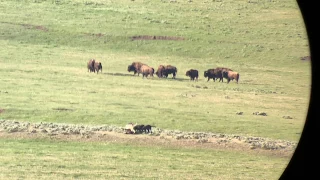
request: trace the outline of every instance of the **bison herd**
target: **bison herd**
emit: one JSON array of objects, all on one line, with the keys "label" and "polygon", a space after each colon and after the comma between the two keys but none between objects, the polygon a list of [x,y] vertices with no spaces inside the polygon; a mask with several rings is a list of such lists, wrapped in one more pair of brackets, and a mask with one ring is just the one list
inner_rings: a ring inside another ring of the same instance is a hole
[{"label": "bison herd", "polygon": [[[129,72],[133,72],[134,74],[132,75],[138,75],[142,74],[142,78],[146,77],[147,78],[148,76],[153,77],[155,73],[159,78],[167,78],[169,74],[172,74],[172,78],[175,79],[177,73],[177,69],[175,66],[169,65],[159,65],[157,71],[155,72],[154,68],[149,66],[149,65],[139,62],[133,62],[132,64],[128,65],[128,67],[127,71]],[[219,79],[219,82],[223,82],[223,78],[227,79],[227,83],[234,80],[238,83],[239,79],[239,73],[232,70],[233,69],[222,67],[216,67],[218,68],[209,69],[205,71],[204,72],[204,77],[207,78],[207,83],[211,78],[214,82]],[[99,72],[100,69],[102,73],[102,63],[94,59],[90,59],[87,64],[88,72]],[[186,71],[186,76],[190,77],[190,80],[194,81],[198,81],[199,74],[198,70],[194,69],[189,69],[191,70]]]}]

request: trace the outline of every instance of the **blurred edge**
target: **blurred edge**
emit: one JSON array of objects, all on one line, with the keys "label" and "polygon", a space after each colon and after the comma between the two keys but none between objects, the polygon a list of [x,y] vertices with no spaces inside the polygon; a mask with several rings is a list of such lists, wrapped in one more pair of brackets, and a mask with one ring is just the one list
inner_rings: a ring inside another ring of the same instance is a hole
[{"label": "blurred edge", "polygon": [[320,31],[316,28],[317,24],[316,20],[317,8],[316,1],[300,0],[296,0],[302,14],[306,29],[308,37],[310,50],[311,60],[311,68],[312,74],[310,99],[308,112],[305,123],[299,142],[295,151],[292,157],[283,173],[279,179],[281,180],[288,179],[305,179],[308,177],[316,177],[317,166],[316,162],[317,158],[316,145],[318,141],[316,131],[318,126],[315,124],[318,116],[320,116],[316,114],[316,92],[320,92],[317,88],[319,87],[319,83],[316,85],[317,78],[315,73],[318,66],[318,62],[315,62],[320,52],[316,50],[319,44],[319,40],[317,43],[316,33]]}]

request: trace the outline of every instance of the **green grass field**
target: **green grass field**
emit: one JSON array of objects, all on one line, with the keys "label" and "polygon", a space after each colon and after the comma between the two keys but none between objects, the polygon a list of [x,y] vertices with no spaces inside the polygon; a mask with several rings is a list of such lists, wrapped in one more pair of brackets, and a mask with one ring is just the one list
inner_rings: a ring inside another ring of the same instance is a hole
[{"label": "green grass field", "polygon": [[[308,107],[311,83],[311,71],[310,62],[299,59],[310,55],[307,36],[302,18],[296,2],[292,0],[279,1],[275,0],[201,0],[197,1],[179,0],[175,1],[165,0],[152,1],[148,0],[46,0],[8,0],[0,2],[0,75],[1,79],[0,94],[0,119],[5,119],[32,122],[47,122],[94,125],[109,124],[123,126],[129,122],[154,125],[163,129],[210,132],[262,137],[298,142],[305,120]],[[156,160],[166,168],[161,170],[149,164],[149,159],[157,148],[128,146],[128,151],[148,154],[148,158],[139,160],[145,175],[154,170],[146,179],[152,179],[161,174],[161,179],[208,179],[212,175],[217,179],[254,179],[259,176],[263,179],[276,179],[289,159],[262,157],[253,157],[245,153],[221,152],[223,157],[228,158],[226,164],[234,166],[224,176],[222,172],[210,172],[218,169],[212,166],[205,167],[204,174],[200,175],[201,168],[194,170],[191,176],[186,176],[185,165],[171,165],[178,170],[168,172],[165,158]],[[36,152],[28,152],[26,147],[41,144],[52,146],[61,146],[61,142],[43,140],[39,141],[1,139],[1,144],[5,145],[4,151],[10,151],[7,159],[0,155],[0,162],[7,162],[1,170],[6,172],[1,178],[20,178],[19,173],[10,174],[10,160],[27,152],[37,158]],[[156,77],[144,79],[128,72],[126,67],[134,61],[141,61],[157,69],[160,64],[171,64],[178,68],[177,79],[160,79]],[[67,175],[57,174],[55,178],[97,178],[95,174],[107,172],[99,169],[105,166],[112,166],[107,162],[101,164],[100,159],[91,161],[90,157],[84,157],[78,167],[67,166],[61,171]],[[205,70],[221,66],[230,68],[240,73],[239,84],[207,81],[202,74]],[[59,167],[70,153],[76,152],[75,159],[87,155],[79,150],[85,144],[71,143],[61,154],[59,149],[47,150],[45,146],[39,151],[61,157],[60,162],[54,162],[54,166],[45,172],[60,172]],[[182,149],[183,153],[191,156],[189,160],[201,164],[208,164],[208,151]],[[116,144],[105,150],[105,144],[88,144],[88,148],[93,148],[98,157],[124,149]],[[102,73],[96,74],[87,72],[86,62],[93,57],[104,65]],[[239,176],[245,169],[236,169],[245,165],[238,164],[242,156],[245,162],[251,159],[261,159],[248,166],[257,168],[255,173]],[[184,40],[132,40],[131,37],[140,35],[175,37],[184,38]],[[199,82],[191,82],[184,72],[192,68],[200,70]],[[113,170],[110,176],[116,179],[127,179],[124,175],[126,168],[118,164],[119,171]],[[29,162],[27,157],[21,163],[34,163],[38,168],[43,162]],[[21,151],[17,153],[12,152],[11,148],[22,145]],[[265,112],[268,116],[256,116],[252,112]],[[22,165],[21,172],[28,171],[29,164]],[[28,178],[39,178],[39,170]],[[164,151],[171,156],[175,150],[165,149]],[[99,172],[88,170],[91,163]],[[268,159],[265,166],[256,167],[261,163]],[[83,169],[87,170],[77,177],[77,172]],[[214,157],[221,153],[213,151]],[[118,152],[119,157],[127,154]],[[282,116],[289,116],[293,119],[286,119]],[[238,116],[236,112],[244,112]],[[133,175],[133,179],[141,177]],[[108,162],[111,157],[105,157]]]}]

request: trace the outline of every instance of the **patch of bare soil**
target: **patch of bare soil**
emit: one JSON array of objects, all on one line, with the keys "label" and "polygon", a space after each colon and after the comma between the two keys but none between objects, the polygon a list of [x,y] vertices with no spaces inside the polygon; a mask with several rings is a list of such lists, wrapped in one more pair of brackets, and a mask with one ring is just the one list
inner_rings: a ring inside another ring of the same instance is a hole
[{"label": "patch of bare soil", "polygon": [[0,22],[0,23],[4,23],[9,24],[22,26],[28,29],[36,29],[41,31],[45,31],[45,32],[49,30],[45,27],[40,25],[25,24],[19,23],[4,22]]},{"label": "patch of bare soil", "polygon": [[134,40],[176,40],[174,41],[181,40],[186,40],[182,37],[178,37],[168,36],[153,36],[143,35],[139,35],[137,36],[132,36],[131,39]]}]

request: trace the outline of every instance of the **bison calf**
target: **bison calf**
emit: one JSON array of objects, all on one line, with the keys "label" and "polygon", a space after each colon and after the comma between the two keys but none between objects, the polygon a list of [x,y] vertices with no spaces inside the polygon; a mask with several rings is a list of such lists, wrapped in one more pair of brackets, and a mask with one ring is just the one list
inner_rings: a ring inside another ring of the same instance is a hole
[{"label": "bison calf", "polygon": [[192,79],[193,81],[196,80],[197,82],[198,78],[198,70],[192,69],[191,69],[186,72],[186,76],[189,76],[191,81]]}]

